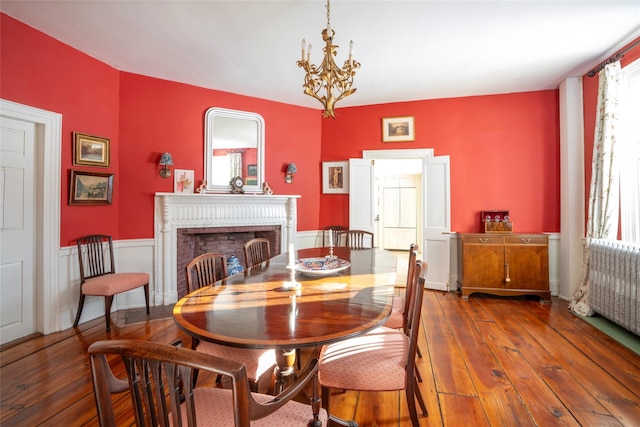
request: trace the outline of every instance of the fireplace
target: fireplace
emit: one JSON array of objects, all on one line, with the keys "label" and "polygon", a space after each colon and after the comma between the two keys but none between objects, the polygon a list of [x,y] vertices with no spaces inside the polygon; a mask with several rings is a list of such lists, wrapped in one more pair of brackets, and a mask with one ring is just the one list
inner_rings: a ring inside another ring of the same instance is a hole
[{"label": "fireplace", "polygon": [[253,237],[266,237],[271,241],[272,255],[285,252],[288,244],[294,242],[297,225],[297,196],[212,194],[190,194],[156,193],[154,212],[155,258],[155,279],[153,297],[154,305],[164,305],[174,303],[186,293],[186,276],[184,270],[187,263],[197,255],[207,252],[221,252],[229,255],[233,254],[244,264],[242,245]]}]

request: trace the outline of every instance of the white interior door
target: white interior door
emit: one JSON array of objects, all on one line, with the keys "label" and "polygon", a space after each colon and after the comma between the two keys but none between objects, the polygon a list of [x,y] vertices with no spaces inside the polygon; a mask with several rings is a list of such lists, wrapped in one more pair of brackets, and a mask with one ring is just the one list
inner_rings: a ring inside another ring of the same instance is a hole
[{"label": "white interior door", "polygon": [[349,228],[354,229],[375,232],[375,218],[374,209],[375,205],[374,194],[374,169],[373,165],[374,161],[369,159],[349,159]]},{"label": "white interior door", "polygon": [[450,156],[439,156],[423,159],[423,228],[424,243],[421,249],[424,258],[428,265],[428,270],[425,287],[431,289],[449,291],[450,266]]},{"label": "white interior door", "polygon": [[35,285],[34,268],[35,248],[34,237],[35,219],[34,214],[35,186],[35,124],[3,117],[1,121],[0,148],[0,306],[0,343],[5,343],[35,332],[35,311],[34,307]]}]

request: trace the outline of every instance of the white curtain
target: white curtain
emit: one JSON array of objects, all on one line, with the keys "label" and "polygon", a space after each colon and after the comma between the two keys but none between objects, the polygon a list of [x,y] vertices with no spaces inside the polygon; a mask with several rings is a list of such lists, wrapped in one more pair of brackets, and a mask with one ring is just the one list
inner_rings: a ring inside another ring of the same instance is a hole
[{"label": "white curtain", "polygon": [[233,179],[233,178],[238,176],[243,177],[242,170],[242,153],[228,153],[227,155],[229,160],[230,170],[230,175],[229,180]]},{"label": "white curtain", "polygon": [[618,228],[619,184],[618,166],[615,153],[617,131],[619,98],[621,86],[621,69],[619,60],[605,66],[599,73],[599,79],[596,124],[592,162],[592,171],[590,187],[586,241],[584,251],[580,285],[570,303],[569,308],[580,315],[587,316],[593,315],[593,311],[589,305],[589,284],[588,280],[589,272],[589,244],[591,238],[616,238]]}]

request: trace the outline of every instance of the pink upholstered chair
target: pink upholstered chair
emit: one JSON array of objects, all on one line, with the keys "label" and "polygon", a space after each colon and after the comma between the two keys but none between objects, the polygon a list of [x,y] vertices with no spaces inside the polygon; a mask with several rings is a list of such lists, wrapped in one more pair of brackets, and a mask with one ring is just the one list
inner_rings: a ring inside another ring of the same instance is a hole
[{"label": "pink upholstered chair", "polygon": [[[234,347],[199,340],[193,336],[191,348],[209,354],[245,363],[247,375],[252,391],[257,391],[262,378],[270,380],[276,363],[275,349],[257,349]],[[227,276],[227,267],[225,255],[217,253],[206,253],[195,258],[186,266],[187,280],[187,292],[190,293],[201,287],[210,285]]]},{"label": "pink upholstered chair", "polygon": [[397,295],[393,296],[392,310],[390,316],[384,324],[384,326],[394,329],[398,329],[403,328],[406,323],[406,318],[409,312],[409,306],[411,302],[408,296],[412,294],[413,276],[413,271],[417,257],[418,245],[414,243],[410,244],[409,254],[408,269],[405,292],[405,296],[404,297]]},{"label": "pink upholstered chair", "polygon": [[421,311],[426,273],[426,264],[421,261],[416,261],[413,278],[413,291],[407,324],[403,331],[384,327],[378,328],[362,336],[352,338],[322,347],[320,355],[320,368],[318,377],[322,388],[323,406],[330,415],[330,389],[334,388],[347,390],[370,391],[383,391],[406,390],[406,398],[413,427],[419,426],[416,404],[417,399],[424,416],[428,415],[416,378],[415,362]]},{"label": "pink upholstered chair", "polygon": [[[313,360],[292,385],[277,396],[250,393],[245,364],[239,361],[226,359],[176,346],[136,340],[109,340],[95,342],[89,348],[93,387],[100,426],[116,426],[116,422],[124,418],[119,404],[117,418],[113,406],[113,395],[129,391],[132,406],[130,416],[137,426],[181,426],[186,425],[247,427],[304,426],[312,420],[314,425],[319,427],[327,424],[327,412],[320,408],[319,389],[317,378],[317,360]],[[194,387],[194,369],[231,377],[232,390],[213,387]],[[302,391],[305,386],[311,386],[312,406],[292,400]],[[114,365],[114,370],[109,364],[110,359]],[[120,377],[115,376],[114,371],[119,373]]]},{"label": "pink upholstered chair", "polygon": [[104,296],[105,300],[106,331],[110,333],[110,315],[113,299],[116,294],[124,292],[140,287],[144,288],[146,308],[146,313],[150,314],[149,303],[149,274],[140,272],[122,273],[115,273],[115,267],[112,237],[107,235],[91,235],[77,239],[77,245],[81,284],[79,304],[73,327],[77,327],[82,313],[86,295]]}]

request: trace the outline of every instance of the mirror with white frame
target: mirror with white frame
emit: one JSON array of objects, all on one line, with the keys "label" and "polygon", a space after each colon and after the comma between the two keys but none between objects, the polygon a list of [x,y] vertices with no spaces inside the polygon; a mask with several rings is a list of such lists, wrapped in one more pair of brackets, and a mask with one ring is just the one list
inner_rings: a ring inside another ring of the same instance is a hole
[{"label": "mirror with white frame", "polygon": [[262,183],[264,179],[264,119],[256,113],[213,107],[207,110],[205,117],[205,152],[204,150],[206,188],[207,192],[229,192],[232,188],[230,182],[234,177],[240,176],[244,181],[244,192],[262,192]]}]

